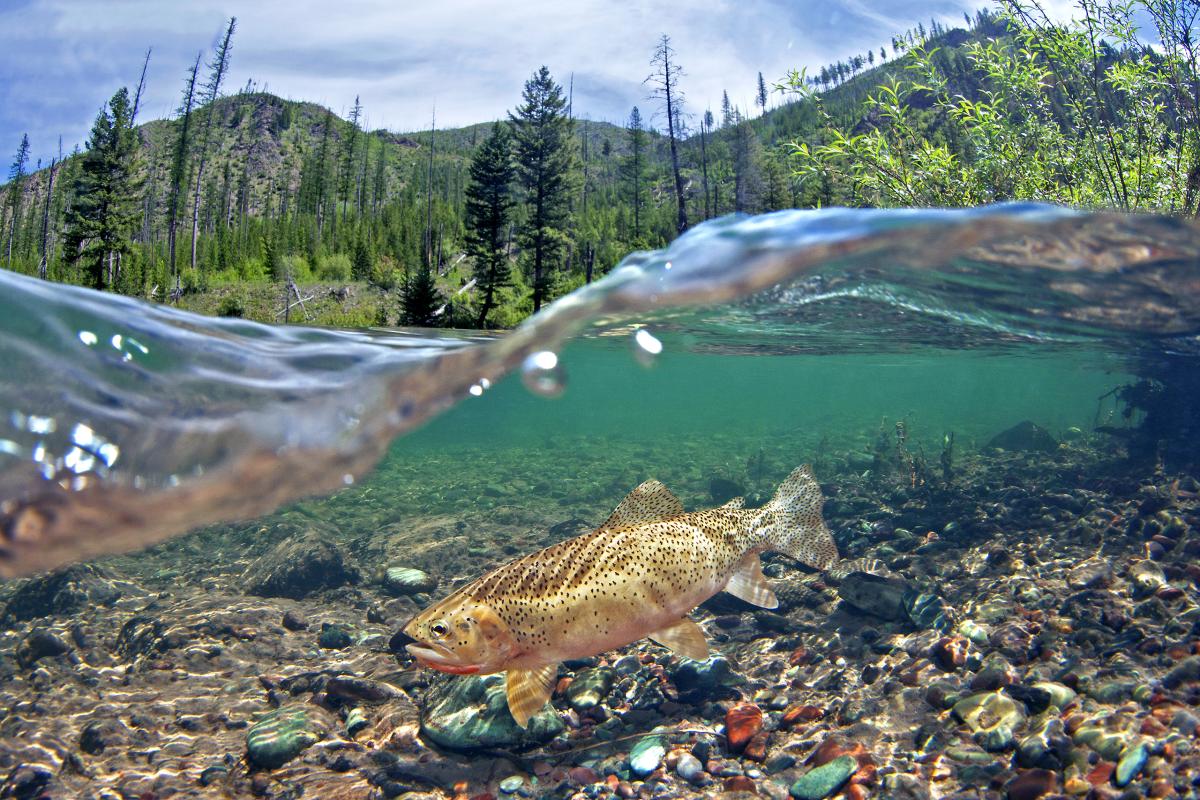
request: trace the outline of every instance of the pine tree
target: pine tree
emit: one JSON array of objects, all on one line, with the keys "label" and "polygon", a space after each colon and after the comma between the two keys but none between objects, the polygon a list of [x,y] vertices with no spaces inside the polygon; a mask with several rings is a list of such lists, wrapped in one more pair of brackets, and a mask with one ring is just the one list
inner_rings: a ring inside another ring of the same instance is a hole
[{"label": "pine tree", "polygon": [[677,209],[677,233],[682,234],[688,226],[682,176],[680,169],[677,144],[677,134],[679,127],[683,97],[677,86],[678,80],[682,75],[682,68],[673,61],[675,53],[670,44],[670,37],[663,33],[651,61],[656,71],[645,80],[654,84],[653,96],[663,99],[667,121],[670,153],[674,180]]},{"label": "pine tree", "polygon": [[733,109],[727,91],[723,91],[721,108],[722,120],[722,128],[727,128],[733,123]]},{"label": "pine tree", "polygon": [[713,123],[713,116],[710,110],[706,110],[701,121],[700,139],[701,149],[702,177],[702,188],[704,200],[704,219],[709,219],[712,215],[709,199],[709,181],[707,147],[707,136],[711,131]]},{"label": "pine tree", "polygon": [[526,219],[519,236],[531,277],[535,313],[550,296],[554,268],[567,241],[566,228],[575,160],[572,142],[574,124],[565,111],[566,102],[560,85],[554,82],[547,67],[543,66],[525,83],[522,104],[509,116],[513,125],[518,178],[525,193]]},{"label": "pine tree", "polygon": [[170,190],[167,207],[168,223],[168,258],[171,275],[175,277],[175,288],[179,287],[179,279],[176,257],[176,238],[183,191],[187,177],[190,142],[189,135],[192,113],[195,103],[196,82],[201,59],[199,52],[187,78],[180,108],[179,134],[173,153],[170,177]]},{"label": "pine tree", "polygon": [[634,226],[633,237],[635,245],[641,238],[641,211],[643,204],[643,187],[646,137],[639,109],[635,105],[631,112],[627,128],[629,154],[622,166],[625,178],[628,182],[630,203],[633,212]]},{"label": "pine tree", "polygon": [[436,286],[436,277],[431,267],[423,264],[416,272],[405,280],[401,293],[402,321],[405,325],[424,327],[435,327],[439,319],[437,313],[442,306],[442,298]]},{"label": "pine tree", "polygon": [[204,89],[201,104],[207,107],[201,138],[193,199],[193,223],[190,267],[196,268],[197,247],[199,232],[199,221],[200,201],[204,169],[207,161],[209,140],[216,111],[216,101],[220,95],[220,88],[228,68],[230,55],[231,41],[236,25],[236,17],[231,17],[220,45],[210,65],[210,78]]},{"label": "pine tree", "polygon": [[756,98],[755,99],[756,103],[761,109],[761,113],[765,113],[768,96],[767,89],[762,72],[758,72]]},{"label": "pine tree", "polygon": [[348,135],[345,139],[339,188],[340,196],[342,203],[342,223],[345,224],[355,169],[355,161],[362,109],[358,95],[356,96],[354,105],[351,111],[350,120],[351,127]]},{"label": "pine tree", "polygon": [[8,201],[10,220],[7,244],[7,268],[12,270],[12,249],[21,209],[25,177],[30,147],[27,133],[24,134],[9,173],[9,180]]},{"label": "pine tree", "polygon": [[127,89],[121,88],[100,112],[94,124],[76,183],[75,198],[69,221],[67,251],[71,260],[81,265],[88,284],[97,289],[117,287],[122,257],[132,253],[131,236],[137,221],[140,202],[137,157],[138,148],[137,135],[132,126],[132,110]]},{"label": "pine tree", "polygon": [[351,263],[352,279],[356,281],[369,281],[373,272],[374,260],[367,234],[361,233],[356,238]]},{"label": "pine tree", "polygon": [[466,190],[467,251],[475,260],[474,276],[483,298],[477,322],[478,327],[485,328],[488,313],[495,307],[495,295],[498,289],[510,283],[510,273],[507,252],[508,229],[513,202],[511,188],[516,175],[512,160],[512,143],[506,127],[498,122],[493,125],[491,134],[476,151],[470,167],[470,182]]}]

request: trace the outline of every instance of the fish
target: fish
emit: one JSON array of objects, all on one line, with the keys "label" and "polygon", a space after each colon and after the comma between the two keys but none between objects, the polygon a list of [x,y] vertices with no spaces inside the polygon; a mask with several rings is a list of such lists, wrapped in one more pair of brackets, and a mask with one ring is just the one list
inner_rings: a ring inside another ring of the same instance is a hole
[{"label": "fish", "polygon": [[793,469],[764,507],[747,510],[741,497],[716,508],[687,513],[675,495],[656,479],[644,482],[627,495],[599,528],[510,562],[469,583],[415,616],[401,631],[410,643],[404,645],[418,665],[453,675],[505,674],[506,702],[513,718],[521,728],[550,700],[561,661],[590,657],[647,638],[689,659],[704,660],[710,655],[703,630],[687,613],[722,590],[761,608],[776,608],[779,602],[762,572],[760,553],[778,551],[814,569],[824,570],[838,559],[836,544],[822,517],[823,495],[809,465]]}]

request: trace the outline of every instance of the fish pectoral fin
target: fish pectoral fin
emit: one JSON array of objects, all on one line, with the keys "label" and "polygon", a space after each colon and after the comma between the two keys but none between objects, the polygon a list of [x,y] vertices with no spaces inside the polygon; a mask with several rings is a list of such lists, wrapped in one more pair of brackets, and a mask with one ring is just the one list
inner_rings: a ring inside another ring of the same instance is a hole
[{"label": "fish pectoral fin", "polygon": [[759,554],[751,552],[746,555],[738,565],[725,587],[725,591],[746,602],[764,608],[772,609],[777,608],[779,604],[763,573]]},{"label": "fish pectoral fin", "polygon": [[511,669],[506,672],[506,693],[509,710],[517,724],[522,728],[526,727],[530,718],[544,707],[553,692],[557,676],[558,664],[556,663],[529,670]]},{"label": "fish pectoral fin", "polygon": [[639,524],[666,519],[682,515],[684,511],[682,504],[663,484],[656,480],[649,480],[638,486],[624,498],[601,527],[615,530]]},{"label": "fish pectoral fin", "polygon": [[646,634],[648,638],[668,648],[678,654],[696,660],[705,660],[710,656],[705,636],[699,625],[689,618],[685,617],[665,628]]}]

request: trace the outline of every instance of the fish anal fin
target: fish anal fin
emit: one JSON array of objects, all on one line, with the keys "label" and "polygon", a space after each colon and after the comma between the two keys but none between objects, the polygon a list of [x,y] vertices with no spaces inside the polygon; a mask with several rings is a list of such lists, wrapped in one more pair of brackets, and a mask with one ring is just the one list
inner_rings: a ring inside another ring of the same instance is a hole
[{"label": "fish anal fin", "polygon": [[628,527],[638,524],[667,519],[682,515],[684,511],[682,504],[663,484],[656,480],[649,480],[638,486],[625,497],[601,527],[615,529]]},{"label": "fish anal fin", "polygon": [[556,682],[558,667],[556,663],[529,670],[511,669],[506,672],[506,692],[508,707],[514,719],[521,728],[525,728],[530,718],[543,708],[550,698]]},{"label": "fish anal fin", "polygon": [[684,617],[674,624],[648,634],[647,637],[680,655],[696,660],[705,660],[710,656],[704,633],[698,624],[689,618]]},{"label": "fish anal fin", "polygon": [[745,505],[745,497],[735,497],[718,507],[719,509],[730,510],[734,510],[743,509]]},{"label": "fish anal fin", "polygon": [[779,604],[763,573],[758,553],[750,552],[739,563],[726,586],[725,591],[748,603],[764,608],[771,609],[777,608]]}]

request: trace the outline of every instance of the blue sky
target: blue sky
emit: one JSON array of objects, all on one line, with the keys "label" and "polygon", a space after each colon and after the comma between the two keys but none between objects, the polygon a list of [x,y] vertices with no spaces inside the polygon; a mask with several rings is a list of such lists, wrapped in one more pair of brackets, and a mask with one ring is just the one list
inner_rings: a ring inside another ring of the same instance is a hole
[{"label": "blue sky", "polygon": [[0,161],[7,164],[24,131],[30,135],[34,159],[51,157],[61,134],[66,151],[83,142],[101,104],[123,85],[135,86],[145,48],[153,47],[141,120],[170,116],[177,105],[185,73],[200,49],[208,57],[227,17],[239,17],[227,90],[233,92],[250,81],[287,98],[319,102],[344,115],[359,94],[369,126],[401,131],[425,128],[435,103],[439,126],[454,126],[498,118],[518,103],[523,82],[543,62],[565,86],[573,72],[576,116],[621,122],[636,103],[647,117],[653,109],[642,81],[650,71],[649,59],[659,34],[669,33],[685,74],[681,82],[691,113],[719,107],[722,90],[744,109],[751,106],[757,72],[773,82],[793,68],[816,66],[889,44],[892,35],[934,16],[946,24],[961,24],[963,9],[974,11],[984,3],[955,0],[714,0],[692,4],[669,0],[436,0],[432,1],[320,0],[0,0]]}]

